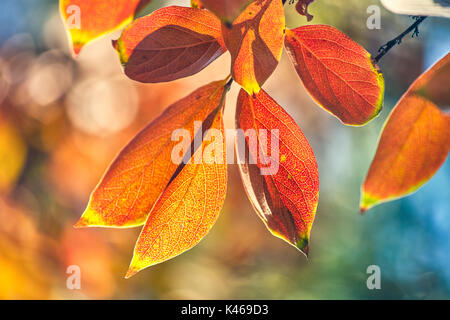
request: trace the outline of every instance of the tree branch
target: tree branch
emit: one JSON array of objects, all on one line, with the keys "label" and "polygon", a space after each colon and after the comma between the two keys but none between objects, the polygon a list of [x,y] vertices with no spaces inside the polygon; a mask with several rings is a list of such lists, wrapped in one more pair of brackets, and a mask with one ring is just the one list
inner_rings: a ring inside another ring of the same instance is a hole
[{"label": "tree branch", "polygon": [[407,35],[412,32],[412,37],[420,35],[419,34],[418,26],[428,17],[424,16],[415,16],[413,17],[416,21],[397,37],[389,41],[385,44],[380,47],[378,51],[379,53],[374,59],[374,60],[377,64],[378,62],[390,49],[396,45],[401,43],[403,38]]}]

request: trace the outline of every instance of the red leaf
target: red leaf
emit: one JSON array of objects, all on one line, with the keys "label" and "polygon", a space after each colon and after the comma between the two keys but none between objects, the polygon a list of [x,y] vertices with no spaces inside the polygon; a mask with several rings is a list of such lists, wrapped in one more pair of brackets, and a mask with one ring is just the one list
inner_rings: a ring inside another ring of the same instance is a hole
[{"label": "red leaf", "polygon": [[198,128],[194,128],[194,121],[205,121],[209,115],[223,104],[225,92],[224,87],[226,81],[217,81],[202,87],[167,108],[162,114],[143,129],[120,153],[105,174],[101,181],[92,194],[88,206],[76,226],[81,227],[89,226],[128,227],[137,226],[143,224],[155,202],[167,185],[179,166],[172,161],[172,153],[178,142],[172,140],[172,135],[175,130],[184,128],[190,132],[190,136],[194,137],[197,132]]},{"label": "red leaf", "polygon": [[450,116],[442,111],[435,103],[445,106],[450,105],[450,96],[448,92],[450,61],[450,54],[447,55],[417,79],[410,87],[394,108],[388,118],[383,129],[375,156],[373,160],[362,188],[361,202],[360,206],[362,213],[377,204],[404,196],[415,191],[432,177],[444,162],[450,149]]},{"label": "red leaf", "polygon": [[138,19],[123,31],[122,35],[115,44],[121,61],[125,66],[125,73],[133,80],[150,83],[169,81],[195,74],[204,68],[226,51],[221,35],[221,23],[213,14],[205,10],[186,7],[171,6],[160,9],[147,16]]},{"label": "red leaf", "polygon": [[230,28],[224,25],[222,27],[222,31],[225,43],[231,54],[232,60],[232,71],[233,79],[243,87],[250,94],[257,93],[262,85],[272,73],[275,69],[281,57],[283,46],[285,23],[283,7],[281,0],[262,0],[256,1],[249,5],[241,15],[235,20]]},{"label": "red leaf", "polygon": [[[283,108],[276,103],[263,89],[253,97],[241,90],[238,99],[238,105],[236,113],[236,127],[245,130],[254,129],[257,135],[258,147],[249,136],[245,136],[247,143],[245,147],[250,150],[250,157],[245,163],[240,165],[241,176],[248,196],[254,208],[272,234],[286,241],[301,250],[307,255],[311,228],[313,223],[318,203],[319,185],[319,178],[317,165],[312,149],[301,130]],[[268,163],[271,167],[269,174],[262,175]],[[257,159],[255,164],[251,164],[250,159]],[[278,140],[278,154],[275,146]],[[242,151],[237,143],[238,153]],[[272,150],[269,157],[268,150]]]},{"label": "red leaf", "polygon": [[286,47],[297,72],[305,87],[318,104],[341,120],[344,124],[353,125],[363,125],[379,114],[382,106],[384,91],[384,78],[372,61],[369,53],[362,47],[340,31],[330,26],[322,25],[309,25],[286,31]]},{"label": "red leaf", "polygon": [[60,0],[60,11],[63,21],[70,36],[70,45],[74,55],[78,55],[84,45],[104,35],[123,28],[132,21],[137,11],[150,2],[150,0],[117,0],[113,1],[107,0]]}]

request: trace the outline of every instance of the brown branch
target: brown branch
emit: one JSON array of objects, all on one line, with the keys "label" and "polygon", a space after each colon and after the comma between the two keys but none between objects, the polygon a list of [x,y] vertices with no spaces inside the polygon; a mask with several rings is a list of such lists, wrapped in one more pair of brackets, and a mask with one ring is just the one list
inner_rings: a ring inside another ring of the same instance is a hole
[{"label": "brown branch", "polygon": [[415,16],[413,17],[416,21],[397,37],[387,42],[387,43],[380,47],[378,51],[379,53],[374,59],[374,61],[378,63],[379,60],[391,49],[396,45],[401,43],[403,38],[407,35],[412,32],[412,37],[420,35],[419,34],[418,26],[428,17],[424,16]]}]

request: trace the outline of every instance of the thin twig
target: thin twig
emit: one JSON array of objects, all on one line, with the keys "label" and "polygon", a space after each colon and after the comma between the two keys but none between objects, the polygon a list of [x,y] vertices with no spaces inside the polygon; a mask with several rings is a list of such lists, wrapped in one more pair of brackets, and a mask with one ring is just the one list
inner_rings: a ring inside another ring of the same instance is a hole
[{"label": "thin twig", "polygon": [[412,37],[420,35],[419,34],[418,26],[428,17],[424,16],[415,16],[413,17],[416,21],[397,37],[391,40],[382,46],[378,49],[379,54],[374,58],[375,62],[379,63],[378,62],[390,49],[396,45],[401,43],[403,38],[407,35],[412,32]]}]

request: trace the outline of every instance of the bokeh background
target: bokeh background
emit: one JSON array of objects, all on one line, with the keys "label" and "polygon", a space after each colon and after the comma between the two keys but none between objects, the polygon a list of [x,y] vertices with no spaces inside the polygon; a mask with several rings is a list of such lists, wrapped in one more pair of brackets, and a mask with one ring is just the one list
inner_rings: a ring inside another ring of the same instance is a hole
[{"label": "bokeh background", "polygon": [[[406,198],[378,206],[363,216],[358,213],[360,187],[375,151],[379,133],[385,119],[399,98],[416,77],[450,50],[450,20],[429,17],[421,26],[419,39],[407,38],[382,59],[380,65],[387,81],[384,109],[379,117],[362,128],[347,127],[315,105],[304,89],[286,55],[264,87],[297,121],[314,148],[320,171],[320,200],[312,235],[309,260],[292,247],[270,235],[252,209],[242,188],[236,165],[229,165],[229,183],[227,200],[216,225],[198,246],[177,258],[145,270],[128,280],[123,279],[140,229],[76,229],[72,227],[86,206],[90,193],[115,155],[133,135],[167,106],[200,86],[228,75],[230,58],[228,52],[196,76],[164,84],[143,85],[125,78],[110,41],[116,34],[89,45],[75,61],[70,55],[56,0],[2,0],[0,6],[0,298],[5,299],[270,299],[369,299],[386,298],[413,299],[450,298],[450,165],[448,160],[432,180],[414,194]],[[391,14],[376,0],[318,0],[309,7],[316,23],[328,23],[342,30],[373,53],[412,23],[411,17]],[[381,6],[381,30],[370,30],[366,27],[367,7],[373,4]],[[68,265],[81,266],[82,290],[69,290],[66,286]],[[381,269],[381,290],[367,290],[368,265],[378,265]],[[233,128],[233,108],[238,90],[235,84],[227,98],[226,127]],[[306,24],[306,19],[295,12],[294,6],[286,6],[288,28]],[[149,10],[168,4],[188,5],[189,1],[153,1]]]}]

